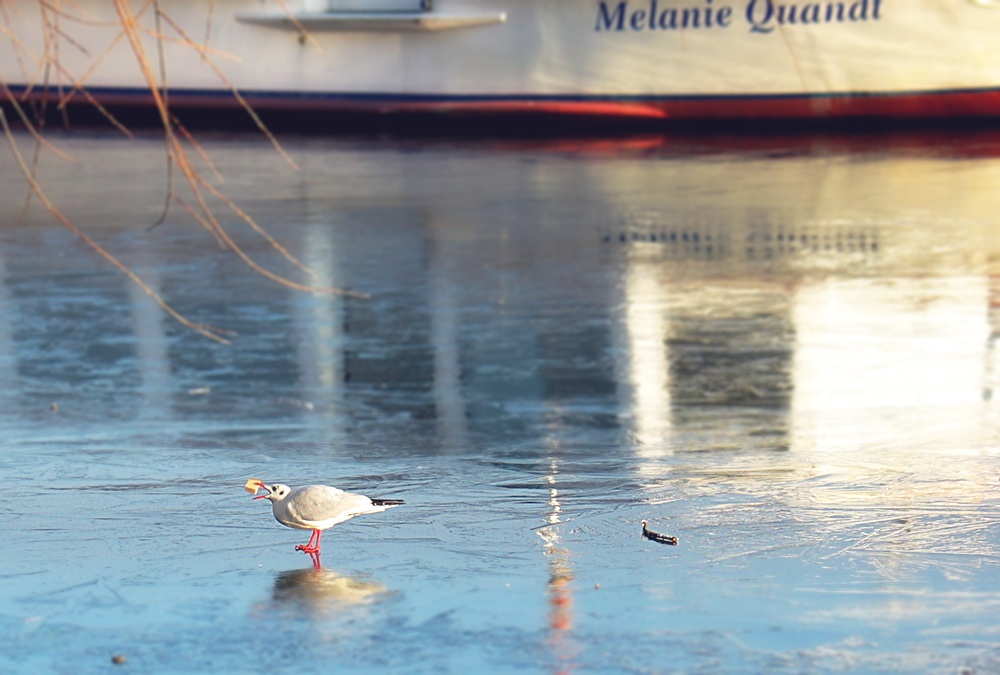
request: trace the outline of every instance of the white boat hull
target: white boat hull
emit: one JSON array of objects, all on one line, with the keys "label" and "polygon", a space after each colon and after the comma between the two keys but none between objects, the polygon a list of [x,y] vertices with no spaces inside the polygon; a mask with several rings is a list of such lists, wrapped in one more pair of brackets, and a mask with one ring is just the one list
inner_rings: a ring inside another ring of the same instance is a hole
[{"label": "white boat hull", "polygon": [[439,0],[426,10],[415,0],[333,0],[334,8],[320,0],[161,0],[162,18],[157,25],[152,6],[123,0],[142,31],[139,50],[149,63],[145,76],[134,45],[123,37],[122,18],[114,0],[82,0],[60,13],[36,0],[3,0],[4,35],[0,35],[0,81],[19,99],[47,97],[62,102],[87,103],[83,90],[105,105],[151,103],[150,78],[169,91],[171,104],[219,107],[238,105],[233,89],[258,109],[519,113],[530,112],[682,119],[825,118],[848,117],[922,118],[1000,115],[1000,0],[855,0],[847,2],[780,2],[761,0]]}]

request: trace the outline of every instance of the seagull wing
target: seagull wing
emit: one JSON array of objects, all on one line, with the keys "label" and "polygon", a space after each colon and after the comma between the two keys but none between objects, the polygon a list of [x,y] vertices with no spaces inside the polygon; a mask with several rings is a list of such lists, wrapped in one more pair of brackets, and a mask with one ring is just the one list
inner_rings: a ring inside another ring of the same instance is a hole
[{"label": "seagull wing", "polygon": [[336,488],[320,485],[312,485],[293,490],[287,499],[289,514],[301,522],[329,526],[373,509],[372,500],[362,495],[345,492]]}]

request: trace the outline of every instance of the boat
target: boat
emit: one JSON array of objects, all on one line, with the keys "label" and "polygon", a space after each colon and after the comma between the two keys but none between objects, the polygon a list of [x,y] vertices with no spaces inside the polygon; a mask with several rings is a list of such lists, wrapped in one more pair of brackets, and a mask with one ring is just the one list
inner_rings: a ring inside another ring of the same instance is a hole
[{"label": "boat", "polygon": [[997,118],[1000,114],[1000,0],[822,0],[435,0],[86,0],[55,4],[39,0],[4,0],[0,17],[0,96],[7,104],[46,101],[57,105],[144,106],[155,104],[162,93],[172,107],[223,109],[246,105],[257,111],[378,114],[519,115],[635,120],[712,121]]}]

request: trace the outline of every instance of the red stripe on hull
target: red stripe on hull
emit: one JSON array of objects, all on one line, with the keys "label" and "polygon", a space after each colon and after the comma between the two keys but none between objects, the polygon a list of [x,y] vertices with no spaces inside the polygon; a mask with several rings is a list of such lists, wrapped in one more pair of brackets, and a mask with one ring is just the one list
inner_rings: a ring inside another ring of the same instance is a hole
[{"label": "red stripe on hull", "polygon": [[541,114],[620,118],[626,117],[683,121],[800,119],[811,120],[859,118],[906,119],[943,119],[965,117],[1000,117],[1000,91],[939,93],[870,96],[804,97],[731,97],[659,99],[645,102],[633,101],[568,101],[560,100],[516,101],[470,101],[401,103],[390,107],[396,112],[428,112],[462,114]]},{"label": "red stripe on hull", "polygon": [[[474,115],[532,115],[654,119],[685,121],[815,120],[860,118],[925,120],[969,117],[1000,118],[1000,89],[891,94],[876,94],[749,96],[582,98],[442,98],[424,99],[383,95],[367,97],[363,94],[302,96],[267,93],[241,92],[254,109],[281,111],[407,114]],[[169,100],[173,107],[213,109],[239,108],[239,104],[231,94],[223,91],[199,93],[186,91],[170,93]],[[104,106],[153,106],[153,98],[144,91],[91,90],[90,94]],[[56,91],[46,95],[36,90],[18,100],[58,102]],[[72,105],[89,105],[81,95],[69,99]]]}]

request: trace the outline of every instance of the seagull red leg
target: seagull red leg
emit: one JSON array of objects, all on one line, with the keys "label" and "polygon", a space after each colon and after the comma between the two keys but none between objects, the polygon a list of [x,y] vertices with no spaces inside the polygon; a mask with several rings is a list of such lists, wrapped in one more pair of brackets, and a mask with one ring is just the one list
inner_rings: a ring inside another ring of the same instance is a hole
[{"label": "seagull red leg", "polygon": [[313,547],[313,541],[316,537],[316,530],[313,530],[312,534],[309,537],[309,541],[305,544],[300,544],[294,548],[297,551],[301,551],[304,553],[311,553],[315,550]]},{"label": "seagull red leg", "polygon": [[310,538],[306,545],[296,545],[295,550],[309,553],[313,547],[313,543],[315,538],[315,529],[311,534]]},{"label": "seagull red leg", "polygon": [[297,545],[295,548],[300,551],[311,554],[320,552],[320,544],[321,530],[314,530],[310,538],[310,539],[306,545]]}]

